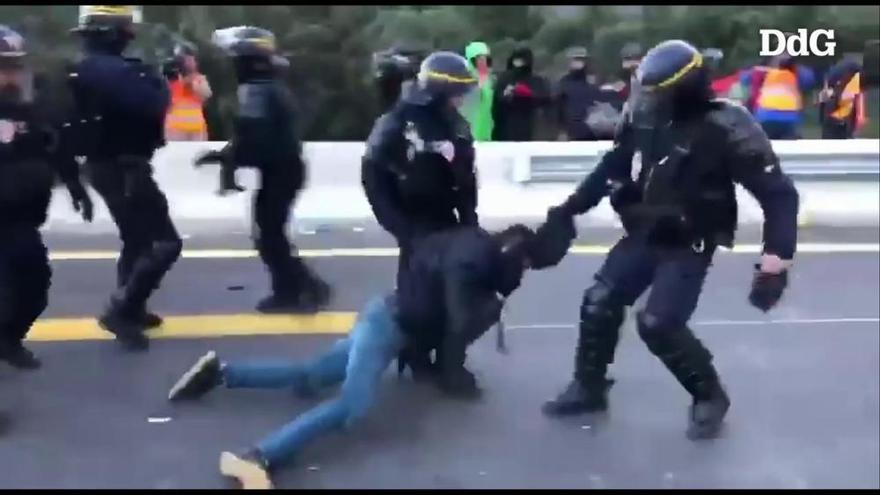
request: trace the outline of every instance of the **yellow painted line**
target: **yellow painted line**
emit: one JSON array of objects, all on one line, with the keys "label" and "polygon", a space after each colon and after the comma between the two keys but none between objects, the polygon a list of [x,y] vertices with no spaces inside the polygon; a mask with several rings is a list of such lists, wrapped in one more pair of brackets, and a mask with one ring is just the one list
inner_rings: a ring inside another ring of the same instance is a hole
[{"label": "yellow painted line", "polygon": [[[396,257],[399,252],[398,248],[338,248],[334,249],[305,249],[298,251],[302,257]],[[801,243],[798,247],[798,253],[880,253],[880,244],[874,243]],[[189,259],[241,259],[258,257],[257,251],[249,249],[191,249],[183,251],[181,257]],[[51,261],[60,261],[116,260],[118,256],[118,251],[54,251],[49,254]],[[573,247],[568,251],[573,254],[584,255],[606,254],[612,246],[602,245],[578,245]],[[734,246],[733,253],[761,253],[762,246],[755,244],[742,244]]]},{"label": "yellow painted line", "polygon": [[[314,315],[271,315],[249,314],[164,316],[164,324],[160,327],[147,332],[152,338],[192,338],[267,335],[310,334],[346,334],[354,324],[357,312],[322,312]],[[112,339],[112,335],[102,329],[94,318],[48,318],[38,320],[31,329],[28,335],[29,341],[79,341]]]}]

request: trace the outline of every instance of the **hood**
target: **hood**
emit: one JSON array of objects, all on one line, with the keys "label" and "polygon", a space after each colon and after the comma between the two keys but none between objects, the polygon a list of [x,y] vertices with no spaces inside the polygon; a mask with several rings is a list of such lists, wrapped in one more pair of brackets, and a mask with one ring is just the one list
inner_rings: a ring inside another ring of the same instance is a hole
[{"label": "hood", "polygon": [[487,57],[491,55],[488,45],[484,42],[480,41],[474,41],[467,45],[465,49],[465,57],[468,61],[472,61],[476,57],[482,55]]},{"label": "hood", "polygon": [[531,49],[527,47],[521,47],[514,50],[508,59],[506,66],[508,70],[516,70],[513,64],[513,60],[517,58],[523,59],[526,65],[521,68],[525,72],[531,73],[533,65],[533,53]]},{"label": "hood", "polygon": [[844,59],[833,66],[827,73],[826,78],[831,86],[841,82],[848,81],[852,76],[861,71],[861,66],[857,61],[850,59]]}]

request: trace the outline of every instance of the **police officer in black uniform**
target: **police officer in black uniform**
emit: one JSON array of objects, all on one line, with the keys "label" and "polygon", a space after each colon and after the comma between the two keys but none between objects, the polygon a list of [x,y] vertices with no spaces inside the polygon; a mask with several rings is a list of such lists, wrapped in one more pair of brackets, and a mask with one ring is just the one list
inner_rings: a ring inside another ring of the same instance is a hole
[{"label": "police officer in black uniform", "polygon": [[[759,202],[764,212],[764,253],[754,275],[750,303],[766,312],[778,302],[787,283],[787,269],[796,250],[798,194],[790,179],[783,172],[767,138],[746,109],[737,104],[713,98],[703,58],[695,48],[684,41],[672,40],[658,44],[643,59],[633,80],[633,94],[629,101],[613,147],[566,201],[548,211],[548,218],[537,234],[547,245],[571,243],[572,218],[593,208],[609,191],[613,207],[622,218],[627,234],[612,249],[590,288],[585,291],[580,311],[580,332],[576,354],[574,380],[558,398],[545,404],[544,411],[551,416],[605,410],[610,381],[606,376],[608,364],[612,364],[624,313],[649,286],[653,287],[645,308],[637,314],[638,332],[649,349],[693,397],[688,434],[691,439],[711,437],[717,434],[730,403],[707,350],[688,327],[716,247],[732,247],[738,220],[734,183],[742,184]],[[558,261],[566,250],[556,250]]]},{"label": "police officer in black uniform", "polygon": [[59,153],[61,137],[39,95],[34,95],[33,78],[25,61],[26,53],[23,37],[6,26],[0,26],[0,359],[19,369],[32,369],[40,367],[40,362],[22,343],[31,326],[47,306],[51,269],[39,229],[46,220],[56,175],[67,186],[75,209],[89,222],[92,217],[92,204],[79,178],[79,167],[72,157]]},{"label": "police officer in black uniform", "polygon": [[424,235],[458,225],[477,225],[477,187],[474,164],[475,152],[468,124],[458,111],[466,94],[475,88],[477,82],[464,58],[454,52],[434,52],[423,61],[416,82],[408,86],[395,107],[377,120],[368,139],[366,152],[362,162],[362,181],[367,198],[380,225],[395,237],[400,248],[398,276],[406,264],[416,240]]},{"label": "police officer in black uniform", "polygon": [[373,54],[373,66],[374,82],[378,90],[381,114],[386,113],[394,107],[401,94],[402,88],[405,82],[414,80],[419,70],[424,54],[418,50],[397,46]]},{"label": "police officer in black uniform", "polygon": [[276,54],[275,37],[271,32],[261,28],[244,26],[217,30],[213,36],[214,43],[233,58],[238,85],[238,106],[234,124],[234,136],[221,152],[208,153],[198,159],[195,164],[219,161],[221,165],[221,188],[225,190],[242,190],[234,181],[234,170],[239,167],[255,167],[261,172],[261,186],[254,197],[255,245],[271,276],[272,294],[259,302],[257,308],[260,312],[314,312],[327,305],[331,296],[330,287],[307,267],[301,257],[293,254],[285,230],[294,202],[306,179],[306,167],[301,156],[301,145],[295,129],[295,117],[292,95],[277,76],[290,62]]},{"label": "police officer in black uniform", "polygon": [[166,198],[153,178],[150,161],[156,149],[164,145],[163,126],[169,102],[169,91],[166,80],[157,68],[146,65],[141,60],[123,57],[123,52],[134,37],[134,12],[130,6],[87,6],[80,17],[80,25],[74,30],[82,39],[84,48],[83,57],[70,68],[69,78],[77,108],[74,123],[84,128],[81,147],[73,153],[86,157],[90,182],[104,200],[117,227],[123,245],[117,267],[117,289],[99,320],[102,327],[116,335],[117,340],[129,349],[145,349],[149,346],[144,330],[161,324],[161,318],[146,309],[147,300],[181,254],[182,242],[170,217]]}]

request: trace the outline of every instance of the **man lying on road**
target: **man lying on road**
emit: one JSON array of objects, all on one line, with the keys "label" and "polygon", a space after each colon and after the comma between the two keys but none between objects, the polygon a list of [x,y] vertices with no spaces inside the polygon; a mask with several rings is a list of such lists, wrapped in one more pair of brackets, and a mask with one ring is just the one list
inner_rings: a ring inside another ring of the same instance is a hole
[{"label": "man lying on road", "polygon": [[[309,441],[325,433],[347,427],[366,414],[373,403],[381,376],[395,357],[410,367],[416,379],[433,381],[447,394],[459,397],[475,397],[480,393],[474,376],[464,367],[466,348],[499,320],[503,300],[518,287],[526,269],[532,267],[541,268],[558,262],[564,253],[559,253],[554,260],[535,262],[534,233],[525,226],[515,225],[493,235],[476,226],[461,226],[429,235],[417,243],[396,291],[371,299],[360,313],[348,337],[338,340],[329,351],[309,363],[256,361],[223,362],[212,351],[202,357],[171,389],[168,400],[174,401],[198,398],[220,385],[230,388],[292,388],[299,396],[312,396],[321,388],[342,384],[341,394],[300,415],[265,438],[243,456],[224,451],[220,459],[220,470],[224,475],[236,478],[244,488],[271,488],[269,471],[293,459]],[[436,358],[432,363],[430,351],[436,351]]]}]

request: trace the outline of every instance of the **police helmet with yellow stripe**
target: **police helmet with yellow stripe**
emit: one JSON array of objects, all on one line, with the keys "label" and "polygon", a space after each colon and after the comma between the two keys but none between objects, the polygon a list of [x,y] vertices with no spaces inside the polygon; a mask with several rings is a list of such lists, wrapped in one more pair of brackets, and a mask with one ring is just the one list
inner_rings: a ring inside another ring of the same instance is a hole
[{"label": "police helmet with yellow stripe", "polygon": [[284,67],[289,65],[288,60],[277,54],[277,47],[275,35],[270,31],[264,28],[249,26],[238,26],[215,30],[212,36],[212,43],[223,50],[230,56],[236,58],[244,58],[265,59],[271,62],[273,66]]},{"label": "police helmet with yellow stripe", "polygon": [[427,104],[435,101],[464,96],[476,87],[478,81],[472,72],[466,59],[457,53],[446,51],[439,51],[430,54],[422,63],[413,89],[407,97],[409,101],[419,104]]},{"label": "police helmet with yellow stripe", "polygon": [[134,24],[141,23],[142,11],[140,6],[111,5],[85,5],[79,7],[79,19],[78,26],[72,31],[82,33],[112,31],[119,30],[128,30],[132,28]]},{"label": "police helmet with yellow stripe", "polygon": [[24,61],[27,54],[25,46],[25,40],[20,34],[11,28],[5,25],[0,25],[0,68],[15,68],[24,66]]},{"label": "police helmet with yellow stripe", "polygon": [[711,88],[711,83],[703,55],[693,45],[681,40],[668,40],[657,45],[646,53],[635,73],[632,84],[631,105],[633,111],[657,119],[665,120],[685,115],[700,108],[702,104],[715,98]]}]

